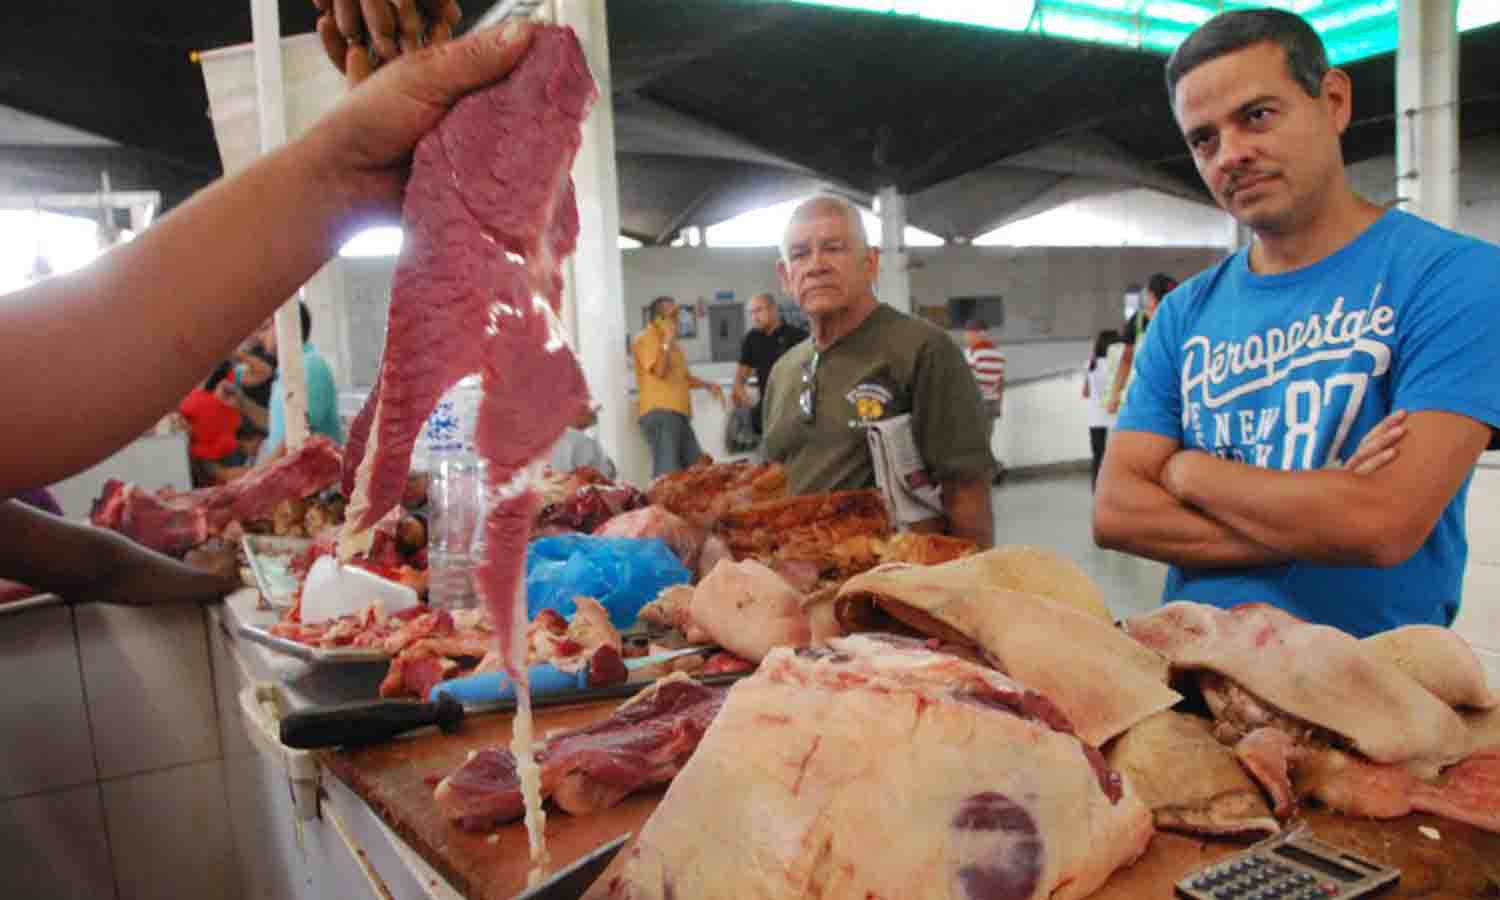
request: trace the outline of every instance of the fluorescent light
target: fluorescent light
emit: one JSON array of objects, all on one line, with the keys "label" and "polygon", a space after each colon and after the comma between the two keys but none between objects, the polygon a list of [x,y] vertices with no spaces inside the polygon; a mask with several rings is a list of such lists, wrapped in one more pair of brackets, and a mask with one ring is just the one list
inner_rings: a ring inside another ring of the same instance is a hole
[{"label": "fluorescent light", "polygon": [[[1323,38],[1334,64],[1350,62],[1391,51],[1397,44],[1399,0],[1203,0],[764,0],[764,2],[794,3],[1042,35],[1169,54],[1196,27],[1221,10],[1259,6],[1268,6],[1295,12],[1307,19]],[[1500,22],[1500,0],[1458,0],[1457,28],[1466,32]]]},{"label": "fluorescent light", "polygon": [[795,3],[873,13],[896,15],[942,22],[1012,31],[1023,31],[1030,20],[1035,6],[1034,0],[790,0]]},{"label": "fluorescent light", "polygon": [[1460,31],[1466,31],[1475,29],[1500,22],[1500,3],[1495,0],[1461,0],[1457,13],[1457,26]]},{"label": "fluorescent light", "polygon": [[399,255],[403,237],[401,229],[397,226],[381,226],[364,230],[345,243],[339,251],[340,256],[354,258],[392,257]]}]

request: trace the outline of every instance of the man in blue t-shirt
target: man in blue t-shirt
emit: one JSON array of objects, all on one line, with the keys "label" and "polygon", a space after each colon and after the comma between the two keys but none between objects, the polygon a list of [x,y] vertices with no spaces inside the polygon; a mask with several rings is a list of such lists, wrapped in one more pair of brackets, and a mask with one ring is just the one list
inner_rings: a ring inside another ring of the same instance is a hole
[{"label": "man in blue t-shirt", "polygon": [[1223,207],[1254,233],[1253,245],[1185,283],[1165,299],[1137,355],[1136,374],[1100,474],[1094,519],[1097,543],[1171,563],[1164,598],[1225,606],[1260,601],[1361,636],[1409,623],[1450,624],[1458,610],[1466,558],[1465,501],[1472,468],[1500,424],[1500,249],[1451,232],[1400,211],[1387,211],[1353,194],[1346,177],[1338,138],[1350,121],[1352,90],[1346,73],[1329,67],[1317,34],[1297,16],[1272,9],[1222,13],[1194,32],[1167,62],[1167,82],[1174,113],[1205,184]]}]

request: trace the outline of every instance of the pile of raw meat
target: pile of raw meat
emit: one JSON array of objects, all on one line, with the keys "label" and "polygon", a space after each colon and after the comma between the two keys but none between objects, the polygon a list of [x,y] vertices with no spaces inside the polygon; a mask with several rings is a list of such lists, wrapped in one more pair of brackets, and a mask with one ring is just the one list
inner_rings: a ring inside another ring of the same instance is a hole
[{"label": "pile of raw meat", "polygon": [[239,479],[226,484],[182,492],[164,489],[155,493],[113,478],[106,482],[90,513],[92,523],[120,532],[140,544],[179,557],[215,538],[236,541],[241,531],[307,537],[342,518],[343,498],[328,490],[338,483],[342,460],[338,446],[325,437],[314,435],[297,451],[256,467]]},{"label": "pile of raw meat", "polygon": [[[1084,897],[1143,851],[1154,829],[1247,839],[1281,830],[1303,803],[1320,804],[1352,816],[1386,818],[1420,811],[1500,832],[1500,707],[1467,643],[1446,629],[1413,626],[1363,640],[1256,605],[1226,611],[1182,602],[1116,626],[1096,585],[1073,563],[1039,547],[1005,547],[934,565],[887,563],[847,579],[831,598],[828,636],[784,622],[752,676],[727,691],[677,676],[607,720],[549,738],[540,755],[544,791],[557,808],[581,816],[617,802],[628,792],[671,783],[650,821],[591,897],[739,896]],[[457,826],[488,829],[517,816],[515,763],[499,748],[480,754],[445,779],[434,799]],[[723,561],[689,595],[731,577],[780,577],[761,562]]]}]

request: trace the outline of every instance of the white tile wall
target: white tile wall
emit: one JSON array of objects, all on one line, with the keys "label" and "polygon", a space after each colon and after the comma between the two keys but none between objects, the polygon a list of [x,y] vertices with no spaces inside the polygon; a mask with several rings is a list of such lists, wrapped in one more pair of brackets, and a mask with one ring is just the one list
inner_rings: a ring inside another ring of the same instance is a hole
[{"label": "white tile wall", "polygon": [[101,778],[112,778],[217,758],[220,751],[202,609],[195,606],[138,608],[92,606],[77,608],[79,637],[88,705]]},{"label": "white tile wall", "polygon": [[[1467,524],[1470,561],[1493,565],[1500,565],[1500,468],[1491,468],[1486,465],[1476,469],[1470,485],[1467,501]],[[1500,643],[1500,633],[1496,640]]]},{"label": "white tile wall", "polygon": [[83,703],[83,690],[70,608],[53,606],[8,615],[0,626],[0,684],[6,685],[6,701],[0,705],[0,732],[4,747],[4,765],[0,767],[0,798],[10,798],[94,782],[97,775]]},{"label": "white tile wall", "polygon": [[[76,788],[0,802],[0,891],[9,900],[57,900],[61,898],[86,898],[102,900],[116,896],[99,788],[92,783]],[[7,748],[7,764],[12,758]]]},{"label": "white tile wall", "polygon": [[119,887],[119,900],[152,900],[172,898],[220,898],[238,900],[241,896],[228,816],[222,763],[217,760],[104,782],[101,786],[112,860]]},{"label": "white tile wall", "polygon": [[[239,862],[244,900],[293,900],[318,896],[311,890],[306,855],[295,839],[299,832],[292,825],[294,815],[284,768],[260,755],[252,753],[244,756],[228,757],[223,763],[236,854]],[[304,840],[313,829],[302,832]]]}]

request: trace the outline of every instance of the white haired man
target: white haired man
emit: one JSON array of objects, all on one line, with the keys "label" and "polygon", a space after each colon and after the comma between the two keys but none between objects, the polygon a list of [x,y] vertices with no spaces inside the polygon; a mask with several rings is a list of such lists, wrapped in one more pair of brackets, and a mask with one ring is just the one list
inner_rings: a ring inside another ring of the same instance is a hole
[{"label": "white haired man", "polygon": [[989,485],[996,472],[986,437],[978,387],[958,346],[942,329],[881,304],[873,294],[880,256],[868,243],[857,210],[837,197],[819,196],[798,205],[786,230],[778,270],[784,287],[809,317],[812,338],[787,352],[771,370],[765,403],[765,446],[768,459],[785,464],[791,490],[797,494],[874,487],[875,473],[865,431],[870,423],[910,413],[915,441],[931,479],[942,486],[944,516],[922,526],[969,538],[988,548],[994,541]]}]

